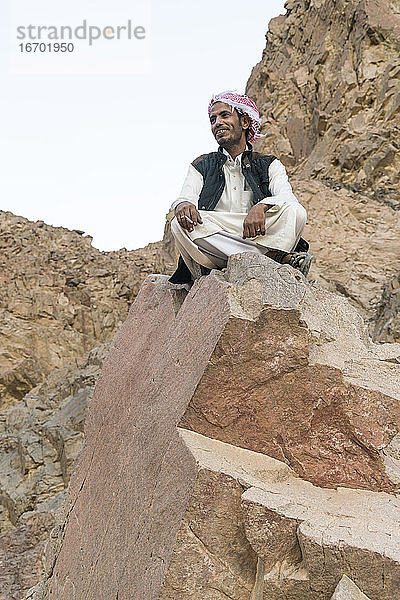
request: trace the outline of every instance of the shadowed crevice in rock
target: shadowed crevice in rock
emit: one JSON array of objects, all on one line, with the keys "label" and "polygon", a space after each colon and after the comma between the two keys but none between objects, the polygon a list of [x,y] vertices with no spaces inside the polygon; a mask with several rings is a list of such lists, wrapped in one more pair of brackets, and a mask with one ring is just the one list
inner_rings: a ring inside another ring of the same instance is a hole
[{"label": "shadowed crevice in rock", "polygon": [[388,342],[400,342],[400,272],[395,274],[385,286],[383,290],[381,298],[376,311],[376,318],[373,330],[373,337],[378,340]]}]

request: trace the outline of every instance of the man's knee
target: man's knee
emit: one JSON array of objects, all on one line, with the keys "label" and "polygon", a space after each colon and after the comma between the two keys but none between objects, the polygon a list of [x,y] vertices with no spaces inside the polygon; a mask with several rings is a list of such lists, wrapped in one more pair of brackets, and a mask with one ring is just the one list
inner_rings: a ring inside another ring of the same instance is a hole
[{"label": "man's knee", "polygon": [[178,222],[176,217],[174,217],[171,222],[170,224],[171,230],[173,237],[176,237],[177,233],[181,230],[181,228]]},{"label": "man's knee", "polygon": [[304,207],[299,203],[290,203],[283,207],[286,213],[292,216],[296,222],[297,228],[304,228],[307,220],[307,213]]},{"label": "man's knee", "polygon": [[299,224],[303,229],[307,221],[307,213],[305,208],[300,204],[296,205],[296,211],[297,217]]}]

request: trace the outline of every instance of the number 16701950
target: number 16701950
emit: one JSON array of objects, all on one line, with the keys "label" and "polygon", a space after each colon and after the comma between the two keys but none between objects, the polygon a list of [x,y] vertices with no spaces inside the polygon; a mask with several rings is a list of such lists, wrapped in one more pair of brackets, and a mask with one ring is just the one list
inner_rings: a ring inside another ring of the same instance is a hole
[{"label": "number 16701950", "polygon": [[55,52],[62,52],[62,53],[74,51],[74,45],[72,42],[68,43],[63,42],[61,43],[56,42],[52,43],[48,43],[40,42],[33,43],[27,42],[29,43],[20,43],[19,46],[21,52]]}]

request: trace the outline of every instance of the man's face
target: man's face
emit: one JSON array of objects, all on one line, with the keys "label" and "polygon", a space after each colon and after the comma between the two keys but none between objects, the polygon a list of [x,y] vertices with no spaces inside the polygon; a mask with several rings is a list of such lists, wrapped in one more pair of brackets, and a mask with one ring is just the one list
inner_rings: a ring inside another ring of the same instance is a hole
[{"label": "man's face", "polygon": [[218,144],[225,147],[233,145],[246,140],[245,131],[248,125],[248,119],[246,115],[240,119],[236,110],[232,110],[231,106],[222,102],[218,102],[213,105],[210,115],[211,130]]}]

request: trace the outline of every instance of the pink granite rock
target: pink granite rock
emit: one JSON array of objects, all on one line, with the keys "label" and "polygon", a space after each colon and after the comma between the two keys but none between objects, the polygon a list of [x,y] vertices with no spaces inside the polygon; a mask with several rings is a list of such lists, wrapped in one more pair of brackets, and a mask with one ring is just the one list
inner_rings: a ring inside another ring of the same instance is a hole
[{"label": "pink granite rock", "polygon": [[[400,428],[400,368],[380,354],[387,346],[376,346],[369,341],[361,319],[347,301],[306,283],[290,268],[248,254],[232,256],[226,276],[232,312],[186,412],[180,424],[209,437],[269,455],[286,462],[303,478],[326,487],[345,486],[389,491],[397,489],[397,484],[389,478],[380,452],[392,439]],[[400,354],[400,346],[394,344],[390,346],[394,361]],[[377,362],[386,378],[381,381],[373,368]],[[261,301],[257,308],[254,304],[255,296]],[[257,295],[255,281],[259,286]]]},{"label": "pink granite rock", "polygon": [[56,560],[49,558],[48,566],[51,576],[46,598],[61,600],[74,597],[82,599],[115,598],[157,598],[163,577],[196,475],[194,459],[179,439],[176,427],[206,366],[209,357],[229,316],[229,307],[223,292],[225,286],[213,277],[193,289],[176,317],[175,312],[181,290],[175,291],[173,286],[158,284],[156,278],[148,278],[138,296],[106,362],[95,393],[86,425],[86,441],[71,483],[66,522],[61,531],[62,545]]},{"label": "pink granite rock", "polygon": [[[351,555],[333,555],[329,578],[313,555],[319,557],[327,545],[317,537],[331,510],[336,515],[334,545],[346,539],[355,557],[352,568],[362,570],[367,555],[372,571],[380,569],[386,553],[380,546],[376,565],[373,544],[363,521],[354,530],[367,544],[367,554],[342,536],[341,495],[314,485],[333,488],[344,486],[391,492],[397,489],[397,460],[390,444],[400,429],[398,344],[376,346],[369,340],[361,318],[348,302],[306,282],[296,270],[251,253],[232,257],[226,272],[202,277],[190,291],[167,283],[165,276],[148,277],[105,362],[86,421],[86,440],[70,482],[68,504],[48,547],[47,566],[46,600],[97,600],[101,598],[157,600],[219,600],[228,597],[237,600],[280,600],[286,592],[296,600],[329,600]],[[390,506],[390,495],[350,490],[352,507],[367,494],[376,495],[375,514]],[[282,499],[287,490],[295,508],[288,512],[269,501],[277,483]],[[307,494],[323,507],[303,520],[302,512]],[[294,581],[284,567],[285,581],[281,586],[275,574],[287,562],[296,567]],[[399,576],[398,557],[393,555],[390,570],[394,586]],[[249,487],[265,491],[264,497],[251,495]],[[388,529],[387,519],[380,527],[384,538]],[[320,597],[310,595],[313,589],[320,590]]]}]

